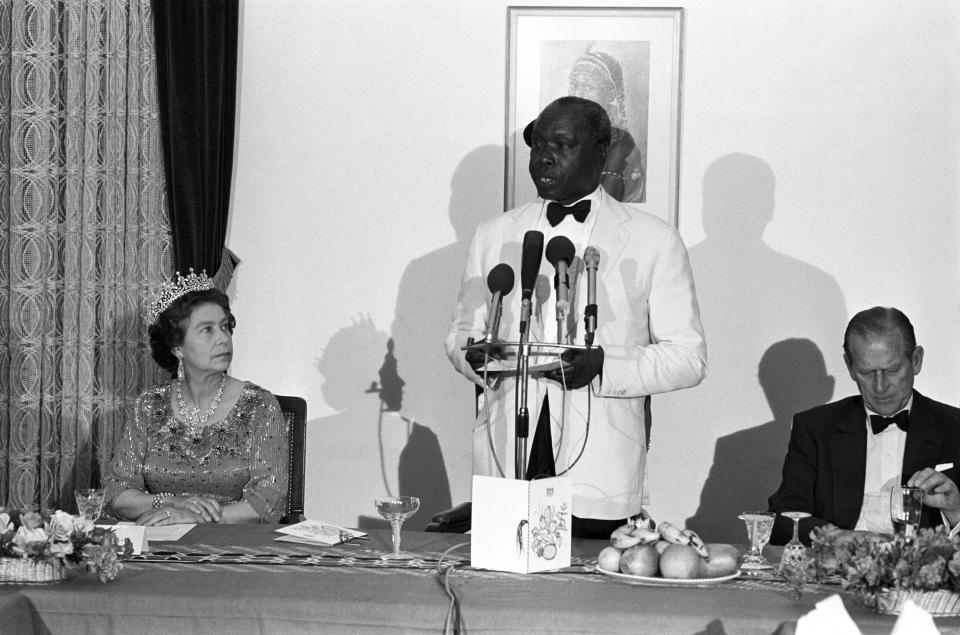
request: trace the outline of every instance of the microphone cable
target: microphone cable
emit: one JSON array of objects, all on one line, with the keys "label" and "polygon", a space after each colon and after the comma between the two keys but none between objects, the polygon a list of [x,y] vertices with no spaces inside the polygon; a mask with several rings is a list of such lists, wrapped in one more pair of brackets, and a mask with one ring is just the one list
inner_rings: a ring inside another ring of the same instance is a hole
[{"label": "microphone cable", "polygon": [[465,631],[462,618],[460,599],[455,590],[450,585],[450,574],[457,567],[458,561],[444,562],[444,558],[453,550],[470,545],[470,542],[462,542],[452,546],[442,553],[437,563],[436,572],[437,580],[449,600],[448,609],[444,621],[443,634],[459,635]]},{"label": "microphone cable", "polygon": [[505,475],[497,454],[493,437],[491,416],[489,404],[490,402],[490,392],[488,381],[488,363],[493,358],[485,354],[485,362],[482,376],[483,382],[483,391],[484,421],[489,449],[494,460],[499,477],[503,478]]},{"label": "microphone cable", "polygon": [[[587,389],[587,416],[585,422],[585,434],[579,452],[573,462],[568,465],[567,468],[557,474],[558,477],[567,474],[580,460],[584,452],[589,436],[592,413],[592,388],[589,382],[586,387]],[[566,398],[567,392],[565,380],[565,375],[562,362],[560,367],[562,383],[561,384],[564,397],[562,402],[561,425],[561,444],[565,427],[566,413]]]}]

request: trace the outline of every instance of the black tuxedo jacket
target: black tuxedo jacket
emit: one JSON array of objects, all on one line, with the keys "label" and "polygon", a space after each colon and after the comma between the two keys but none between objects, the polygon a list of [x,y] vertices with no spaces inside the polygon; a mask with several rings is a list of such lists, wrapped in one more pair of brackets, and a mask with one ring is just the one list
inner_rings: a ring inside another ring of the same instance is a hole
[{"label": "black tuxedo jacket", "polygon": [[[863,498],[866,461],[866,415],[862,398],[858,395],[795,414],[787,455],[784,462],[781,485],[769,500],[769,509],[776,512],[805,511],[813,516],[800,521],[799,533],[802,541],[809,544],[809,534],[816,527],[829,523],[844,529],[853,529],[858,521]],[[905,483],[916,471],[944,463],[954,463],[954,467],[944,473],[957,483],[960,472],[960,409],[931,400],[914,391],[902,469],[902,479]],[[771,544],[784,544],[792,538],[792,523],[790,519],[778,515],[771,540]],[[924,507],[920,526],[934,526],[943,522],[939,510]]]}]

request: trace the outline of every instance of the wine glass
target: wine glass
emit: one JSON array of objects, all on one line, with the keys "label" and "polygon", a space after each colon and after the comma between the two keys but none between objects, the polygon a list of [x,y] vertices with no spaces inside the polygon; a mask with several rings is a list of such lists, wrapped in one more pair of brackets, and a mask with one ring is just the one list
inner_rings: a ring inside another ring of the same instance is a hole
[{"label": "wine glass", "polygon": [[907,539],[915,536],[919,526],[922,504],[922,497],[923,493],[920,488],[895,485],[891,488],[890,497],[890,514],[895,534],[903,534]]},{"label": "wine glass", "polygon": [[793,538],[784,546],[780,562],[780,575],[788,582],[794,585],[796,599],[801,599],[803,586],[806,581],[807,557],[806,549],[799,539],[799,520],[811,516],[806,512],[781,512],[782,516],[792,519],[793,523]]},{"label": "wine glass", "polygon": [[741,558],[741,568],[748,575],[774,568],[762,554],[762,550],[770,538],[775,517],[774,512],[758,511],[741,513],[738,517],[745,522],[747,532],[750,543],[750,551]]},{"label": "wine glass", "polygon": [[80,514],[90,521],[95,521],[100,517],[105,501],[105,493],[103,489],[97,488],[84,488],[75,490],[75,497]]},{"label": "wine glass", "polygon": [[379,514],[391,522],[392,534],[392,542],[393,550],[391,554],[385,554],[380,557],[386,560],[399,560],[412,559],[413,555],[399,551],[401,539],[400,532],[403,522],[417,511],[420,505],[420,498],[409,496],[400,496],[398,497],[382,497],[375,499],[375,505]]}]

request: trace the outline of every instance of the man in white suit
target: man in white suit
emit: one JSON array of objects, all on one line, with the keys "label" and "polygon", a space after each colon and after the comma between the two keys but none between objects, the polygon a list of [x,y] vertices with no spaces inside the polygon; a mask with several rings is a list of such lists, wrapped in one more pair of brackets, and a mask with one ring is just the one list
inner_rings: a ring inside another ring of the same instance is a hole
[{"label": "man in white suit", "polygon": [[[484,355],[461,350],[470,337],[479,341],[484,331],[489,295],[484,283],[489,271],[500,262],[519,267],[523,235],[531,229],[543,232],[545,245],[556,235],[568,237],[581,257],[589,245],[600,251],[596,293],[598,319],[593,349],[565,352],[563,369],[531,374],[528,391],[532,444],[528,478],[546,473],[566,474],[572,481],[573,536],[608,538],[611,531],[641,510],[646,465],[648,396],[697,385],[706,373],[706,349],[687,251],[675,229],[656,217],[615,200],[599,186],[610,138],[610,122],[602,107],[586,99],[565,96],[549,104],[532,125],[529,170],[540,197],[480,226],[470,245],[459,297],[445,347],[456,370],[483,387]],[[474,474],[514,477],[515,379],[488,374],[485,398],[474,429]],[[555,267],[543,259],[529,329],[530,342],[556,342],[555,302],[547,298]],[[563,337],[564,343],[580,343],[584,331],[581,322],[587,294],[584,270],[578,257],[572,265],[570,310]],[[514,291],[504,297],[500,339],[517,341],[521,293]],[[555,352],[533,347],[530,357],[531,368],[556,357]]]}]

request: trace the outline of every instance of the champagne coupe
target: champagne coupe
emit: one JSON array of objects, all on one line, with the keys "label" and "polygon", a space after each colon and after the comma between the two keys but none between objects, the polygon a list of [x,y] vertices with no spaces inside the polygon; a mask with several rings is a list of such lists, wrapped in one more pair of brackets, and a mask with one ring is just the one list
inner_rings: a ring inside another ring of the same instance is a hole
[{"label": "champagne coupe", "polygon": [[773,568],[763,555],[762,550],[770,538],[775,517],[774,512],[758,511],[741,513],[738,517],[745,522],[747,532],[750,543],[750,551],[741,558],[741,568],[748,575],[754,574]]},{"label": "champagne coupe", "polygon": [[923,492],[920,488],[895,485],[890,491],[890,513],[895,534],[903,534],[907,539],[916,535],[919,525],[921,513]]},{"label": "champagne coupe", "polygon": [[392,534],[392,542],[393,550],[391,554],[385,554],[380,557],[386,560],[399,560],[412,559],[413,555],[400,551],[401,538],[400,533],[401,527],[404,521],[419,510],[420,502],[419,498],[410,496],[400,496],[398,497],[383,497],[375,499],[375,505],[379,514],[391,522]]},{"label": "champagne coupe", "polygon": [[779,572],[784,579],[794,585],[796,599],[801,599],[803,586],[806,581],[807,556],[806,549],[799,539],[799,520],[809,517],[811,514],[804,512],[782,512],[782,516],[792,519],[793,523],[793,537],[784,547],[781,558]]},{"label": "champagne coupe", "polygon": [[94,488],[75,489],[75,497],[80,514],[90,521],[95,521],[100,517],[105,501],[105,494],[104,489]]}]

